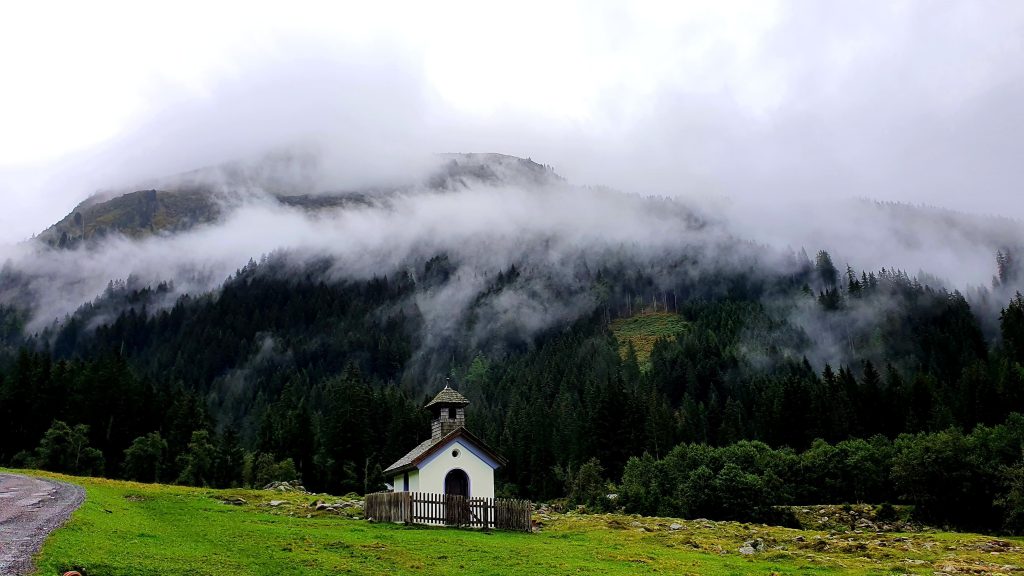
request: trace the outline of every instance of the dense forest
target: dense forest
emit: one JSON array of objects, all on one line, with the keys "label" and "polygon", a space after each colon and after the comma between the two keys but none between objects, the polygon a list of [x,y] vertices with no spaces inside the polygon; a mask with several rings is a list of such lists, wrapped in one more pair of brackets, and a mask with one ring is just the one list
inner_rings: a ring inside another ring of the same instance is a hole
[{"label": "dense forest", "polygon": [[[361,280],[339,280],[326,273],[329,263],[290,264],[286,255],[268,256],[241,269],[214,294],[183,296],[167,305],[168,286],[113,282],[102,297],[40,332],[24,336],[25,316],[17,308],[0,309],[0,464],[208,486],[256,485],[299,477],[311,489],[342,493],[382,490],[381,470],[423,439],[430,429],[422,406],[447,376],[470,400],[467,425],[510,460],[499,476],[499,493],[541,500],[561,498],[596,509],[621,506],[632,512],[773,521],[773,505],[851,502],[915,504],[923,520],[976,529],[1016,531],[1024,527],[1024,299],[1013,291],[1019,276],[1007,251],[998,253],[993,286],[965,295],[896,270],[840,271],[824,250],[812,259],[797,253],[784,273],[738,267],[664,279],[664,271],[626,263],[587,268],[578,282],[591,305],[577,317],[528,335],[489,325],[486,303],[523,282],[524,270],[513,265],[493,276],[450,338],[431,338],[417,297],[448,281],[458,269],[442,254],[400,273]],[[609,325],[620,317],[676,315],[684,328],[643,350],[616,337]]]}]

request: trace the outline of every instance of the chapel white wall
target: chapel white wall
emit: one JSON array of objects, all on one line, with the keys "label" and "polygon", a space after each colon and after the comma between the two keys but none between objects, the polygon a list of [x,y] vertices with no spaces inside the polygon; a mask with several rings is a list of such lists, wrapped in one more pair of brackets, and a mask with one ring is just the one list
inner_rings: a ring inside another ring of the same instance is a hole
[{"label": "chapel white wall", "polygon": [[[444,493],[444,481],[448,472],[457,468],[463,470],[469,478],[469,497],[494,498],[494,470],[482,459],[477,456],[464,444],[457,439],[450,443],[426,465],[421,465],[419,472],[416,491],[436,493]],[[454,449],[459,449],[459,457],[453,457],[452,453]],[[410,490],[412,490],[412,477],[410,473]]]}]

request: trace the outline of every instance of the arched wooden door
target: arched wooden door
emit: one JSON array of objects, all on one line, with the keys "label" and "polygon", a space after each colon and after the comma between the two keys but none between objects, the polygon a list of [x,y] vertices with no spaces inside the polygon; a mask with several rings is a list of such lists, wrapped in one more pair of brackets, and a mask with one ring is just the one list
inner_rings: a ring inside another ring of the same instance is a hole
[{"label": "arched wooden door", "polygon": [[451,495],[458,495],[467,498],[470,496],[469,491],[469,480],[467,474],[462,470],[458,469],[454,469],[447,474],[445,480],[445,493]]},{"label": "arched wooden door", "polygon": [[451,471],[446,475],[444,484],[445,490],[445,524],[452,526],[460,526],[468,524],[469,516],[468,500],[469,496],[469,478],[463,470],[456,469]]}]

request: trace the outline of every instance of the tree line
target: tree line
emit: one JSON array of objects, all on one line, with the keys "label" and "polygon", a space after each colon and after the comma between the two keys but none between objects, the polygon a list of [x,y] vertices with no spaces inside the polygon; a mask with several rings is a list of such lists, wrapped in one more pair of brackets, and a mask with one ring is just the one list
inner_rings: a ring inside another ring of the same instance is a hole
[{"label": "tree line", "polygon": [[[628,460],[619,484],[619,502],[629,513],[769,522],[783,519],[776,506],[818,503],[901,503],[915,505],[914,518],[936,525],[978,530],[1000,529],[1019,533],[1024,525],[1024,463],[1020,449],[1024,443],[1024,415],[1012,414],[1005,423],[993,426],[980,425],[967,434],[956,428],[936,432],[904,433],[892,440],[880,435],[865,439],[848,439],[833,444],[819,439],[801,453],[789,448],[774,449],[759,441],[742,441],[721,447],[698,444],[680,444],[659,460],[648,454]],[[593,490],[579,492],[578,501],[597,509],[609,508],[607,498]]]}]

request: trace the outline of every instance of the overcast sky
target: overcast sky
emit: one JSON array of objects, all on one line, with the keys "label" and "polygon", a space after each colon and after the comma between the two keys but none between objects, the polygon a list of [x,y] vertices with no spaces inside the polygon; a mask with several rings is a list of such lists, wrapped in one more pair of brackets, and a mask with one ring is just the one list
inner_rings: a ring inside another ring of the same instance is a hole
[{"label": "overcast sky", "polygon": [[0,242],[17,241],[45,228],[98,188],[124,185],[296,143],[326,142],[347,184],[358,184],[402,170],[411,158],[434,151],[491,151],[526,156],[551,165],[574,183],[607,185],[647,194],[726,197],[741,203],[770,205],[798,212],[804,199],[863,197],[931,204],[982,213],[1024,217],[1020,179],[1024,167],[1024,3],[1016,1],[826,2],[504,2],[357,3],[288,1],[274,5],[257,2],[9,2],[0,7]]}]

